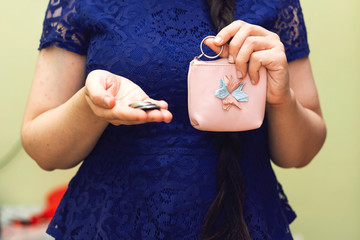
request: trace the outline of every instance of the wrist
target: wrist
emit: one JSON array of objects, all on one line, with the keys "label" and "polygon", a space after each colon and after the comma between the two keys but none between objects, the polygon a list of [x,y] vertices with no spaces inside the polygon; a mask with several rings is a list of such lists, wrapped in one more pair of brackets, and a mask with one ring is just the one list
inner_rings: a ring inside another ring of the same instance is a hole
[{"label": "wrist", "polygon": [[296,99],[294,91],[290,88],[289,88],[287,92],[283,94],[283,96],[277,101],[271,102],[267,102],[267,106],[266,104],[267,110],[278,109],[286,109],[290,107],[291,108],[295,103],[296,105]]},{"label": "wrist", "polygon": [[94,109],[90,106],[89,99],[87,99],[85,86],[79,91],[79,102],[80,104],[79,109],[81,110],[79,114],[79,117],[83,119],[82,120],[87,122],[91,122],[96,125],[103,125],[104,127],[105,128],[108,124],[108,122],[102,119],[95,113]]}]

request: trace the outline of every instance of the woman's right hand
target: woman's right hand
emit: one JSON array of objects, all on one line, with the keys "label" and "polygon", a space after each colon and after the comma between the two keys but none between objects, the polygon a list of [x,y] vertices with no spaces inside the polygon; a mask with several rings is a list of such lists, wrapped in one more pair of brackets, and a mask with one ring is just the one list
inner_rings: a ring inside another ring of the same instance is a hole
[{"label": "woman's right hand", "polygon": [[[101,119],[115,125],[132,125],[150,122],[164,122],[169,123],[172,119],[172,115],[170,111],[168,111],[168,104],[164,101],[157,101],[152,99],[137,85],[131,81],[123,77],[116,75],[104,70],[93,70],[88,76],[86,80],[85,87],[86,100],[95,115]],[[148,101],[160,106],[160,110],[154,110],[146,111],[129,107],[129,104],[140,101]]]},{"label": "woman's right hand", "polygon": [[[117,125],[124,124],[136,124],[161,121],[170,122],[173,116],[167,109],[167,103],[163,101],[155,101],[149,98],[139,86],[126,79],[106,71],[98,70],[91,72],[86,78],[85,73],[86,56],[76,54],[61,48],[54,46],[40,50],[34,78],[25,112],[21,133],[23,146],[26,151],[42,168],[47,170],[60,169],[67,169],[77,165],[91,152],[109,123]],[[128,104],[137,101],[151,101],[160,106],[161,110],[152,110],[147,112],[129,107]]]}]

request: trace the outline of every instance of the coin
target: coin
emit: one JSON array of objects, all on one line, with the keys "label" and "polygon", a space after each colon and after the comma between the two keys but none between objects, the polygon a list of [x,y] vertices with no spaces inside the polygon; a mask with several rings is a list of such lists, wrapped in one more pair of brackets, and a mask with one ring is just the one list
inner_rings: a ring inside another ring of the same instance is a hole
[{"label": "coin", "polygon": [[145,111],[157,109],[160,109],[160,106],[157,105],[149,102],[135,102],[130,104],[129,105],[129,106],[136,109],[140,109]]}]

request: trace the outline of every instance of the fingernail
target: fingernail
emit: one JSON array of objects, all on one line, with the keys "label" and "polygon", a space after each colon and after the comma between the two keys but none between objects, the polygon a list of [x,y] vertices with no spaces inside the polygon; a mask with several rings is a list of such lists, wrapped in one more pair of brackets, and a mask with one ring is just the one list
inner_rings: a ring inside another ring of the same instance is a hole
[{"label": "fingernail", "polygon": [[215,36],[214,42],[220,44],[222,40],[221,37],[217,36],[216,38]]},{"label": "fingernail", "polygon": [[256,84],[255,80],[251,79],[251,82],[254,86]]},{"label": "fingernail", "polygon": [[237,76],[238,78],[242,78],[243,76],[241,72],[239,71],[237,71]]},{"label": "fingernail", "polygon": [[108,107],[110,106],[110,101],[111,101],[110,97],[105,97],[104,100],[105,106]]},{"label": "fingernail", "polygon": [[234,58],[230,55],[229,54],[228,61],[230,63],[234,63]]}]

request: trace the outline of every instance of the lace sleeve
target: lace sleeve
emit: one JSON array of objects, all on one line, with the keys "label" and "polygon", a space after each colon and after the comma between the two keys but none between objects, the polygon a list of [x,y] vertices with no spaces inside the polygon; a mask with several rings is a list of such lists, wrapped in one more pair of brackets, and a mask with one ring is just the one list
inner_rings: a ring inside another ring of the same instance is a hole
[{"label": "lace sleeve", "polygon": [[299,0],[290,0],[292,1],[285,0],[283,6],[280,10],[276,21],[274,27],[272,31],[276,32],[280,37],[284,45],[286,50],[286,54],[289,62],[309,55],[310,52],[307,40],[307,34],[302,11]]},{"label": "lace sleeve", "polygon": [[75,0],[50,0],[47,10],[46,9],[45,19],[43,23],[43,30],[40,42],[39,50],[51,46],[56,46],[85,56],[88,43],[84,29],[81,28],[78,23],[77,5]]}]

